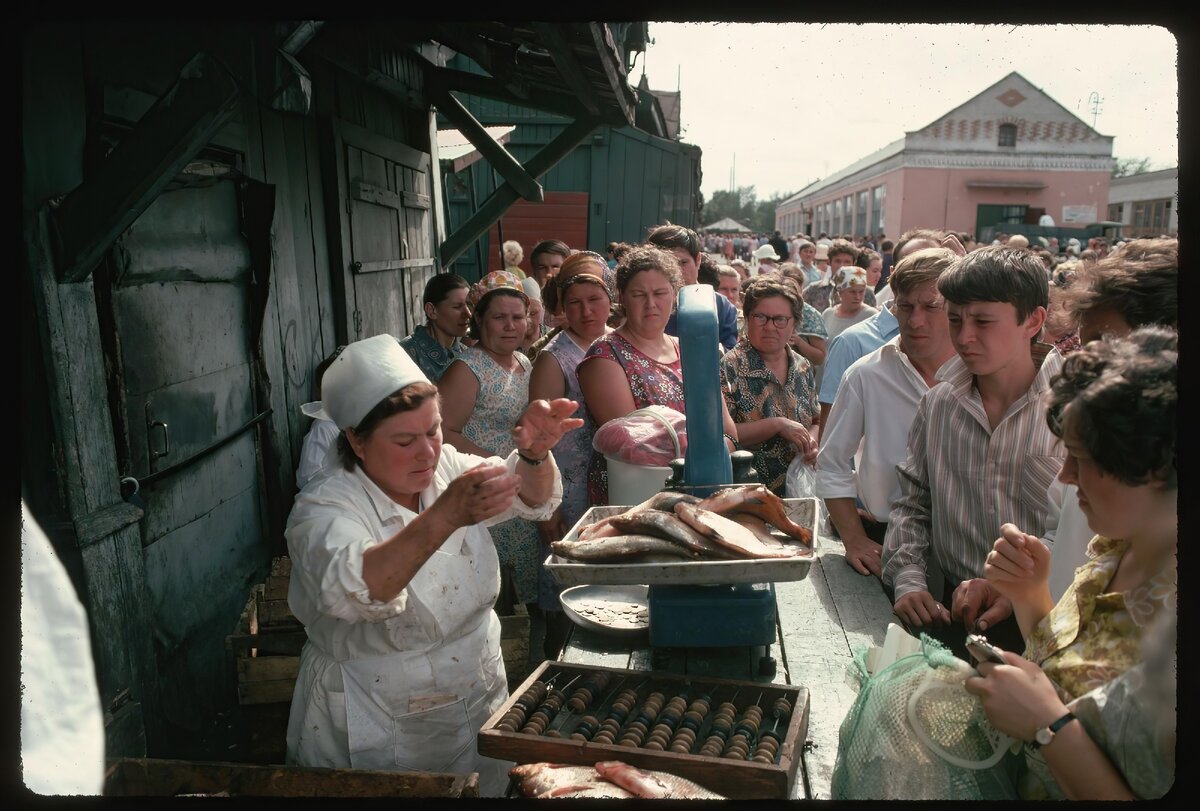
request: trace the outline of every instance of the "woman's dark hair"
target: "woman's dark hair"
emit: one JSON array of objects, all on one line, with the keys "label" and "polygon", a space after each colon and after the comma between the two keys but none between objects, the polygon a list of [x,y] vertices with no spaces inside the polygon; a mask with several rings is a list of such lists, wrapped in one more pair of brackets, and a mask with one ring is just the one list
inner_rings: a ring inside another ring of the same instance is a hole
[{"label": "woman's dark hair", "polygon": [[760,302],[768,298],[781,297],[787,300],[791,308],[793,316],[796,322],[801,321],[803,310],[802,301],[796,290],[795,284],[791,280],[769,276],[759,276],[748,280],[742,287],[742,308],[744,317],[748,319]]},{"label": "woman's dark hair", "polygon": [[1049,288],[1046,271],[1041,261],[1029,251],[998,246],[989,246],[966,254],[938,278],[938,290],[946,300],[960,306],[973,302],[999,302],[1012,304],[1015,308],[1018,323],[1024,322],[1037,307],[1048,307]]},{"label": "woman's dark hair", "polygon": [[1074,435],[1103,472],[1132,487],[1152,481],[1163,481],[1169,489],[1177,489],[1176,457],[1178,385],[1178,336],[1176,330],[1160,326],[1146,326],[1121,339],[1109,337],[1088,344],[1067,356],[1060,373],[1052,380],[1045,417],[1050,430],[1062,439],[1068,421]]},{"label": "woman's dark hair", "polygon": [[702,254],[698,265],[697,282],[701,284],[708,284],[715,288],[719,287],[719,277],[718,266],[711,260],[707,254]]},{"label": "woman's dark hair", "polygon": [[1179,243],[1177,239],[1137,239],[1129,242],[1101,260],[1081,268],[1064,301],[1064,306],[1075,319],[1095,310],[1111,309],[1120,314],[1131,328],[1152,324],[1176,325],[1178,317],[1178,287]]},{"label": "woman's dark hair", "polygon": [[634,247],[623,253],[617,268],[616,281],[618,292],[623,293],[632,277],[643,271],[656,270],[667,276],[676,292],[682,285],[682,276],[678,261],[674,255],[665,250],[650,246]]},{"label": "woman's dark hair", "polygon": [[[396,414],[414,410],[430,399],[438,396],[438,388],[431,383],[422,381],[410,384],[388,396],[372,409],[353,429],[356,436],[366,440],[382,421]],[[361,461],[354,451],[344,431],[337,436],[337,451],[339,459],[346,470],[353,470],[356,465],[361,466]]]},{"label": "woman's dark hair", "polygon": [[528,313],[528,299],[521,293],[512,288],[506,287],[499,287],[488,291],[482,295],[472,310],[470,318],[470,337],[475,340],[481,339],[480,323],[494,300],[499,296],[507,296],[522,301],[526,307],[526,313]]},{"label": "woman's dark hair", "polygon": [[699,235],[693,230],[684,226],[672,224],[669,221],[652,229],[647,238],[647,243],[661,249],[668,251],[678,248],[685,249],[690,256],[697,257],[701,253],[702,245]]},{"label": "woman's dark hair", "polygon": [[543,253],[552,253],[562,256],[564,259],[571,255],[571,249],[566,243],[556,239],[551,239],[538,242],[531,251],[530,256],[530,263],[536,261],[537,256]]},{"label": "woman's dark hair", "polygon": [[462,288],[470,289],[470,284],[461,276],[452,272],[438,273],[430,278],[425,285],[422,300],[422,305],[429,304],[436,305],[441,303],[454,290]]}]

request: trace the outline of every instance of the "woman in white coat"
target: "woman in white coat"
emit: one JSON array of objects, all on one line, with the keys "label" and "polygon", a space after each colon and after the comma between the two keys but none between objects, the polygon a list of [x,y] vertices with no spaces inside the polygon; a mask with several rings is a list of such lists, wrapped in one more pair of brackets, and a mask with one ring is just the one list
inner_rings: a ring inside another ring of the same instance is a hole
[{"label": "woman in white coat", "polygon": [[535,521],[548,518],[561,501],[561,482],[550,448],[581,420],[569,418],[578,404],[566,399],[533,401],[514,427],[517,448],[506,459],[478,457],[442,444],[438,392],[392,336],[380,335],[348,345],[326,372],[322,388],[324,413],[337,424],[340,466],[298,495],[285,529],[292,566],[288,603],[307,631],[287,729],[287,761],[298,765],[479,774],[481,795],[501,795],[507,786],[507,763],[476,754],[477,732],[508,696],[500,649],[500,624],[493,610],[500,583],[498,557],[485,527],[519,515]]}]

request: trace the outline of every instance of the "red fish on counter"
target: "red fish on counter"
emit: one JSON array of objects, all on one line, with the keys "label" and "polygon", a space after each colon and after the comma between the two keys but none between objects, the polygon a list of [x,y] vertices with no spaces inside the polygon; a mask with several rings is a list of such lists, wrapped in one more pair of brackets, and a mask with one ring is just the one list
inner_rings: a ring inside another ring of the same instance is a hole
[{"label": "red fish on counter", "polygon": [[665,772],[643,770],[620,761],[604,761],[595,764],[595,771],[609,781],[627,790],[637,797],[648,799],[727,799],[722,795],[718,794],[684,778]]}]

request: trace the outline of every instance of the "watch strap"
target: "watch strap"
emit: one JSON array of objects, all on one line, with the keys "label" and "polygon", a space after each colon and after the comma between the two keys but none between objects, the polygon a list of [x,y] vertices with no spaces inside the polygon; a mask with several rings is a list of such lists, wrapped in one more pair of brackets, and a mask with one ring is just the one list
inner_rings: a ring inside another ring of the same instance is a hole
[{"label": "watch strap", "polygon": [[[1076,719],[1076,715],[1069,711],[1049,725],[1041,728],[1035,734],[1035,738],[1031,745],[1035,749],[1050,742],[1056,733],[1067,724]],[[1038,735],[1044,731],[1049,732],[1045,744],[1038,741]]]},{"label": "watch strap", "polygon": [[517,450],[517,454],[520,460],[531,466],[536,466],[541,464],[545,461],[549,454],[541,459],[534,459],[527,456],[519,450]]}]

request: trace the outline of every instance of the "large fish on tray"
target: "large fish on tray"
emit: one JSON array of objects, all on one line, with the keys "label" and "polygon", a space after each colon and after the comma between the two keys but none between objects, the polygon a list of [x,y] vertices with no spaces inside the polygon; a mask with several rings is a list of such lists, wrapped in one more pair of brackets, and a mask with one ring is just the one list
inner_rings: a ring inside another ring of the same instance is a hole
[{"label": "large fish on tray", "polygon": [[744,513],[757,516],[791,537],[809,546],[813,544],[812,531],[792,521],[788,516],[783,501],[764,485],[757,484],[725,488],[700,501],[696,506],[722,515],[729,515],[735,513]]},{"label": "large fish on tray", "polygon": [[725,516],[685,503],[678,503],[675,508],[675,512],[680,518],[707,538],[732,550],[740,557],[753,559],[788,558],[800,556],[800,552],[796,547],[780,543],[776,540],[774,545],[766,543],[758,538],[755,533]]},{"label": "large fish on tray", "polygon": [[594,767],[549,763],[531,763],[518,765],[510,769],[509,776],[519,780],[519,789],[522,797],[544,799],[593,797],[627,799],[635,795],[602,777]]},{"label": "large fish on tray", "polygon": [[636,558],[646,555],[663,555],[678,559],[695,559],[697,554],[676,541],[645,535],[618,535],[587,540],[573,541],[561,540],[550,543],[551,551],[560,557],[586,561],[617,561],[627,558]]},{"label": "large fish on tray", "polygon": [[628,530],[622,531],[613,526],[613,519],[642,514],[647,511],[659,512],[670,515],[676,503],[698,503],[700,499],[691,495],[664,491],[655,494],[640,504],[629,508],[622,513],[605,518],[581,528],[577,538],[581,540],[590,540],[596,538],[627,534]]},{"label": "large fish on tray", "polygon": [[771,525],[755,515],[748,513],[735,513],[726,515],[729,519],[751,531],[763,544],[771,548],[784,547],[799,551],[803,555],[812,555],[812,547],[806,546],[785,545],[771,530]]},{"label": "large fish on tray", "polygon": [[663,538],[678,543],[686,549],[698,555],[721,559],[738,557],[732,551],[711,540],[684,522],[675,514],[656,509],[645,509],[619,515],[611,517],[610,526],[621,534],[628,535],[646,535]]}]

